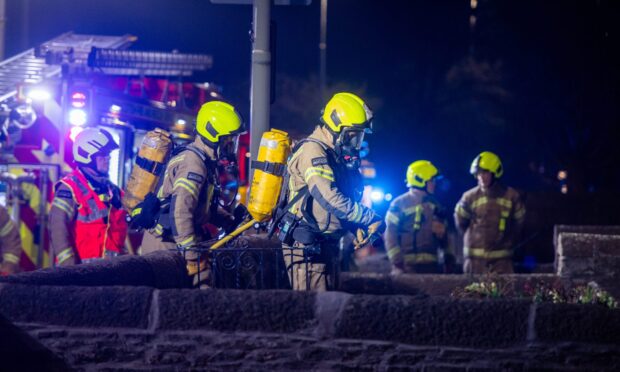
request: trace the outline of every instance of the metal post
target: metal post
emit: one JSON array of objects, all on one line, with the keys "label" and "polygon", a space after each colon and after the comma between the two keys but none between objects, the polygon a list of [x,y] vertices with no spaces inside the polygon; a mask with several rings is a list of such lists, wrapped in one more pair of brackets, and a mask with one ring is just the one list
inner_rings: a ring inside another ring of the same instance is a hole
[{"label": "metal post", "polygon": [[[270,22],[271,0],[254,0],[253,7],[252,54],[250,112],[250,123],[251,129],[250,148],[251,158],[256,161],[262,133],[270,129],[269,119],[270,113],[270,77],[271,73],[270,68],[271,63],[270,42]],[[249,179],[253,179],[251,173]]]},{"label": "metal post", "polygon": [[5,48],[5,36],[6,14],[6,0],[0,0],[0,61],[4,60]]},{"label": "metal post", "polygon": [[326,43],[327,21],[327,4],[328,0],[321,0],[320,27],[320,41],[319,45],[320,53],[320,73],[319,77],[320,81],[320,86],[321,102],[323,103],[327,100],[326,93]]}]

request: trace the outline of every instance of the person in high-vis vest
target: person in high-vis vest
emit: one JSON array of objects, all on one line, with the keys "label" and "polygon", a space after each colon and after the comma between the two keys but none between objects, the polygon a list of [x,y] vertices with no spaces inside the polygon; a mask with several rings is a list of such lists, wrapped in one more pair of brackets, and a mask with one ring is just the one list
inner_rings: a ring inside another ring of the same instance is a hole
[{"label": "person in high-vis vest", "polygon": [[382,218],[371,209],[361,204],[361,194],[358,190],[360,158],[359,153],[365,134],[371,132],[372,113],[362,99],[352,93],[336,93],[326,105],[320,119],[321,123],[310,136],[296,145],[287,164],[287,170],[289,175],[287,212],[281,220],[279,237],[283,244],[283,252],[293,289],[322,291],[337,288],[339,240],[347,231],[364,230],[367,242],[381,237],[385,227]]},{"label": "person in high-vis vest", "polygon": [[127,213],[122,208],[121,201],[122,191],[109,180],[110,153],[119,148],[110,133],[102,129],[88,128],[77,134],[73,144],[73,156],[77,166],[73,171],[59,181],[54,188],[54,195],[49,215],[49,230],[52,250],[56,265],[63,266],[90,262],[106,258],[115,257],[126,253],[125,248],[128,226],[126,220]]},{"label": "person in high-vis vest", "polygon": [[494,153],[486,151],[478,155],[471,164],[470,173],[477,179],[478,185],[472,189],[465,192],[456,206],[454,214],[455,222],[460,231],[464,232],[464,261],[463,272],[471,274],[481,274],[490,272],[500,274],[513,273],[513,248],[519,237],[523,225],[525,214],[525,208],[517,191],[500,183],[499,180],[503,173],[503,168],[500,158]]},{"label": "person in high-vis vest", "polygon": [[449,265],[453,260],[452,252],[447,252],[446,221],[443,208],[435,197],[436,179],[439,173],[437,168],[430,161],[424,160],[419,160],[410,164],[407,170],[406,179],[408,191],[393,200],[386,215],[385,245],[387,254],[392,266],[392,274],[409,273],[437,273],[444,272],[444,268],[440,267],[438,255],[441,250],[444,254],[444,263]]},{"label": "person in high-vis vest", "polygon": [[9,213],[4,207],[0,205],[0,275],[9,275],[14,274],[20,271],[19,262],[22,248],[20,235],[16,224],[10,217]]},{"label": "person in high-vis vest", "polygon": [[211,101],[202,106],[196,118],[196,137],[192,143],[174,151],[166,167],[161,186],[156,194],[162,205],[160,214],[154,227],[145,232],[141,247],[141,255],[160,250],[176,250],[184,254],[190,275],[205,271],[200,280],[208,280],[208,269],[204,254],[200,257],[194,249],[199,243],[214,238],[207,228],[207,224],[222,227],[226,230],[235,223],[233,216],[219,207],[213,197],[215,188],[218,182],[216,168],[220,159],[235,160],[239,135],[245,132],[244,124],[241,116],[232,105],[221,101]]}]

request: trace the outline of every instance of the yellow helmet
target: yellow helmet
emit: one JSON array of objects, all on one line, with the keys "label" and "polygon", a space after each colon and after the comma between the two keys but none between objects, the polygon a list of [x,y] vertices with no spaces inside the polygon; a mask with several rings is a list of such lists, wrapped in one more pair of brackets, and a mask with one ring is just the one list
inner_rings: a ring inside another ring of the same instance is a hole
[{"label": "yellow helmet", "polygon": [[196,132],[202,137],[212,143],[218,143],[221,136],[242,134],[245,130],[244,125],[241,115],[237,112],[233,106],[225,102],[219,101],[211,101],[206,103],[200,108],[196,120]]},{"label": "yellow helmet", "polygon": [[334,133],[340,133],[343,128],[350,127],[362,129],[368,132],[372,129],[371,123],[373,115],[372,112],[362,99],[356,95],[351,93],[342,92],[334,95],[326,105],[322,113],[321,121],[331,129]]},{"label": "yellow helmet", "polygon": [[430,161],[424,160],[419,160],[412,163],[408,166],[406,177],[407,187],[412,187],[425,188],[428,181],[430,180],[438,174],[438,170]]},{"label": "yellow helmet", "polygon": [[470,173],[475,176],[479,169],[485,170],[491,172],[495,178],[500,178],[503,173],[503,169],[501,161],[499,157],[495,154],[488,151],[486,151],[479,154],[474,160],[471,165],[470,169]]}]

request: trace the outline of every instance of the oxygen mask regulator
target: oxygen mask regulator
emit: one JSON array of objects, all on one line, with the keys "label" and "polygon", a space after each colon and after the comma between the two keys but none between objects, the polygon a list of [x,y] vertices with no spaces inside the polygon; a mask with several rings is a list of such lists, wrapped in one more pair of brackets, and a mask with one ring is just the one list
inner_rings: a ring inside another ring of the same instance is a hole
[{"label": "oxygen mask regulator", "polygon": [[360,152],[364,139],[365,131],[362,130],[346,128],[337,136],[335,146],[336,152],[338,156],[344,163],[347,168],[351,170],[359,169],[361,165],[361,159]]}]

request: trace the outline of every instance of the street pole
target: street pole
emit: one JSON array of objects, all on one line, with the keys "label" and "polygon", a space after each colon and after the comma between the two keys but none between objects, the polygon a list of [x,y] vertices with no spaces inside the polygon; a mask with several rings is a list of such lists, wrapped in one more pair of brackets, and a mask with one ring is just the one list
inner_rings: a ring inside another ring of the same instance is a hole
[{"label": "street pole", "polygon": [[327,4],[328,0],[321,0],[320,19],[320,41],[319,45],[320,53],[320,73],[319,77],[320,81],[320,86],[321,102],[323,103],[327,100],[326,93],[326,43],[327,21]]},{"label": "street pole", "polygon": [[[270,22],[271,0],[254,0],[253,5],[252,55],[250,111],[250,151],[252,160],[256,160],[262,134],[270,129],[269,118],[270,120],[270,77],[271,73],[270,69],[271,65],[270,38]],[[249,179],[253,179],[251,173]]]},{"label": "street pole", "polygon": [[4,60],[5,48],[5,36],[6,14],[6,0],[0,0],[0,61]]}]

